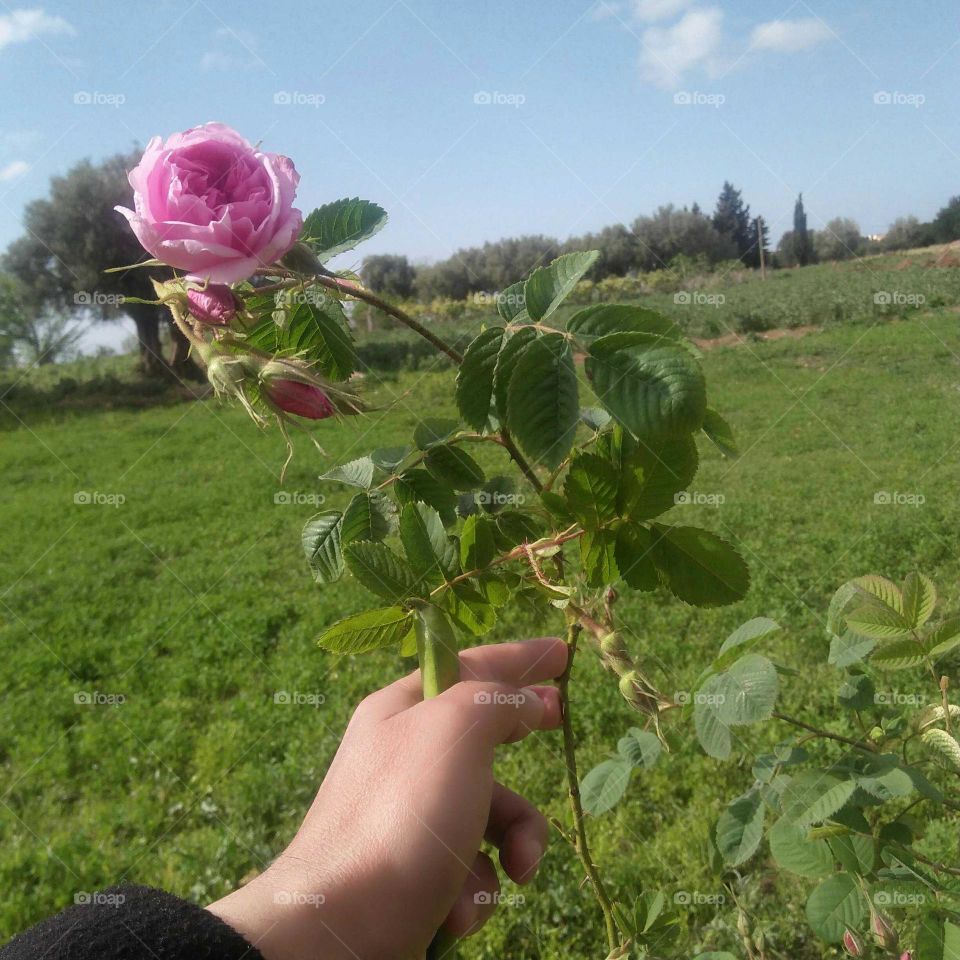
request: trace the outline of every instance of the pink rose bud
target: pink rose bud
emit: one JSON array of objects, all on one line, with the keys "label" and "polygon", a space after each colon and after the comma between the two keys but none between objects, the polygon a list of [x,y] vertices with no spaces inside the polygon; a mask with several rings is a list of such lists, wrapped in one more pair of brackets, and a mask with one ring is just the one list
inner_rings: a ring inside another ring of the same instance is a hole
[{"label": "pink rose bud", "polygon": [[856,957],[862,956],[862,945],[860,939],[851,931],[848,929],[844,932],[843,939],[843,946],[846,953],[851,956]]},{"label": "pink rose bud", "polygon": [[216,325],[227,325],[235,315],[238,307],[232,291],[226,285],[210,284],[204,289],[188,288],[187,296],[191,315],[201,322]]},{"label": "pink rose bud", "polygon": [[879,913],[873,913],[871,920],[872,930],[879,945],[888,950],[894,950],[898,943],[899,937],[889,920]]},{"label": "pink rose bud", "polygon": [[906,951],[901,954],[900,960],[913,960],[913,956],[910,951]]},{"label": "pink rose bud", "polygon": [[270,401],[286,413],[314,420],[325,419],[335,415],[336,409],[327,396],[319,387],[293,380],[279,378],[270,380],[265,388]]}]

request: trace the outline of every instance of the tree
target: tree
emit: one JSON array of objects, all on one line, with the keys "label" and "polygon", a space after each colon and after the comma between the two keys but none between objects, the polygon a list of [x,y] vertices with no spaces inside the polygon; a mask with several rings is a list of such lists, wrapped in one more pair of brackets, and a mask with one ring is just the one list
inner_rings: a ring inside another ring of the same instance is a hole
[{"label": "tree", "polygon": [[653,270],[665,267],[678,253],[693,257],[702,254],[712,263],[737,258],[738,250],[733,239],[720,233],[709,217],[686,210],[680,210],[672,205],[661,206],[652,216],[637,217],[632,226],[632,232],[636,239],[638,268],[645,270]]},{"label": "tree", "polygon": [[165,312],[153,305],[122,303],[122,296],[156,299],[149,277],[165,278],[171,274],[168,269],[135,269],[106,274],[108,268],[140,262],[144,259],[143,248],[121,215],[114,211],[114,205],[129,203],[130,195],[127,173],[139,160],[139,151],[126,155],[115,155],[96,165],[85,159],[65,174],[51,179],[49,197],[29,203],[24,214],[25,235],[11,244],[4,258],[4,267],[23,284],[23,296],[41,312],[91,315],[101,320],[127,313],[136,325],[142,370],[152,376],[172,369],[180,376],[196,376],[199,372],[188,358],[186,342],[171,325],[174,353],[169,367],[163,358],[159,326]]},{"label": "tree", "polygon": [[729,181],[725,181],[717,202],[712,220],[714,228],[722,235],[728,237],[735,243],[737,255],[745,263],[754,258],[759,265],[759,250],[754,251],[751,259],[751,252],[755,238],[748,205],[743,204],[741,192],[734,187]]},{"label": "tree", "polygon": [[861,255],[864,250],[865,242],[857,222],[849,218],[837,217],[828,222],[823,231],[816,231],[814,235],[814,247],[818,261],[836,261],[850,259]]},{"label": "tree", "polygon": [[11,275],[0,275],[0,365],[6,366],[15,360],[18,354],[27,361],[41,366],[68,359],[87,326],[83,323],[74,322],[68,314],[52,311],[27,296],[21,284]]},{"label": "tree", "polygon": [[929,245],[933,240],[933,225],[921,223],[915,216],[899,217],[891,224],[881,242],[883,249],[888,250],[900,250]]},{"label": "tree", "polygon": [[796,200],[794,214],[794,228],[791,234],[792,250],[792,262],[797,265],[804,266],[814,262],[814,253],[812,241],[808,231],[806,214],[801,193]]},{"label": "tree", "polygon": [[945,243],[960,239],[960,196],[953,196],[944,207],[940,209],[932,222],[932,231],[936,242]]},{"label": "tree", "polygon": [[766,257],[769,247],[769,229],[765,221],[760,217],[751,219],[749,230],[749,246],[743,258],[746,265],[759,269],[761,261],[761,249]]},{"label": "tree", "polygon": [[365,286],[377,293],[397,299],[408,299],[413,295],[415,271],[405,255],[371,255],[364,259],[361,273]]}]

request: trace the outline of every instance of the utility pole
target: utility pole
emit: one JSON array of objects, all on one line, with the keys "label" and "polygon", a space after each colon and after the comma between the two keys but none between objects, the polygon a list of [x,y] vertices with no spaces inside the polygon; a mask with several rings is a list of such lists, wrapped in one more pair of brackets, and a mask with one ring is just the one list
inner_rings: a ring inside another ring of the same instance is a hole
[{"label": "utility pole", "polygon": [[765,255],[763,229],[763,220],[761,215],[756,218],[756,228],[759,247],[759,252],[761,279],[766,280]]}]

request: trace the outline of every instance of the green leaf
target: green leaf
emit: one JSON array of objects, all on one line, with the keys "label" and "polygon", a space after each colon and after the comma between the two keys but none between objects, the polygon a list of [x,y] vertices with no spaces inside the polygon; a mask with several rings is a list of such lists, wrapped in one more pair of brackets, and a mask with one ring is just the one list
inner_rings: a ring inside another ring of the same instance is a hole
[{"label": "green leaf", "polygon": [[934,658],[942,657],[960,645],[960,617],[953,617],[942,622],[930,633],[926,640],[929,655]]},{"label": "green leaf", "polygon": [[656,567],[652,559],[653,537],[649,529],[640,525],[626,522],[617,530],[614,554],[615,562],[621,578],[630,588],[648,592],[655,589],[659,581]]},{"label": "green leaf", "polygon": [[922,735],[921,740],[929,755],[933,756],[942,766],[960,773],[960,743],[948,732],[939,728],[930,728]]},{"label": "green leaf", "polygon": [[702,430],[725,458],[736,459],[739,455],[736,439],[731,426],[718,412],[708,406],[705,411],[702,426]]},{"label": "green leaf", "polygon": [[768,836],[771,854],[778,865],[789,872],[805,877],[820,878],[832,873],[834,868],[834,858],[825,839],[810,839],[805,828],[800,827],[786,818],[780,818],[770,830]]},{"label": "green leaf", "polygon": [[616,532],[602,528],[595,530],[587,530],[580,539],[580,557],[587,583],[591,587],[598,588],[611,584],[617,579],[618,572],[615,555]]},{"label": "green leaf", "polygon": [[520,321],[527,317],[524,294],[525,281],[520,281],[509,286],[498,294],[496,299],[498,312],[506,322]]},{"label": "green leaf", "polygon": [[655,443],[638,442],[633,450],[623,459],[618,500],[620,512],[634,520],[652,519],[674,507],[677,493],[686,490],[696,474],[698,466],[698,456],[696,446],[690,435],[665,438]]},{"label": "green leaf", "polygon": [[346,325],[342,308],[337,300],[311,292],[312,302],[297,303],[292,308],[282,328],[271,316],[257,324],[246,336],[247,343],[268,353],[283,356],[297,356],[317,365],[321,372],[331,379],[341,381],[348,379],[355,370],[357,361],[355,347]]},{"label": "green leaf", "polygon": [[911,572],[906,576],[902,589],[903,618],[912,628],[918,628],[927,622],[932,614],[937,601],[937,594],[935,586],[929,578],[919,572]]},{"label": "green leaf", "polygon": [[482,636],[494,627],[496,620],[496,613],[492,605],[468,583],[459,583],[441,594],[439,602],[456,625],[462,630],[475,636]]},{"label": "green leaf", "polygon": [[869,662],[885,669],[904,669],[918,666],[925,662],[925,657],[923,649],[913,638],[905,638],[890,643],[886,643],[873,652]]},{"label": "green leaf", "polygon": [[530,327],[522,327],[509,337],[504,339],[497,358],[494,375],[494,397],[498,419],[504,424],[507,419],[509,386],[516,365],[527,346],[539,337],[536,330]]},{"label": "green leaf", "polygon": [[842,779],[832,774],[816,770],[807,770],[792,779],[785,792],[783,800],[785,817],[800,827],[807,827],[827,820],[839,811],[847,802],[856,790],[856,781],[852,779]]},{"label": "green leaf", "polygon": [[304,221],[301,237],[309,244],[322,262],[327,261],[338,254],[352,249],[384,227],[388,218],[386,212],[377,204],[357,198],[346,198],[323,205],[311,212]]},{"label": "green leaf", "polygon": [[502,327],[491,327],[479,334],[467,347],[456,380],[456,403],[463,421],[477,431],[482,431],[487,427],[491,408],[494,374],[499,353],[503,341],[504,331]]},{"label": "green leaf", "polygon": [[744,863],[756,852],[762,839],[765,810],[759,790],[753,789],[734,800],[720,816],[716,829],[717,848],[727,865],[734,866]]},{"label": "green leaf", "polygon": [[617,504],[618,476],[610,462],[592,453],[578,453],[571,464],[564,483],[564,495],[569,507],[585,528],[594,529],[617,517]]},{"label": "green leaf", "polygon": [[735,662],[726,673],[719,674],[715,692],[719,695],[718,714],[721,721],[728,726],[746,725],[769,719],[772,714],[779,690],[779,683],[777,670],[768,658],[755,654],[748,654]]},{"label": "green leaf", "polygon": [[866,912],[866,903],[854,877],[847,873],[840,873],[823,881],[811,894],[806,905],[806,915],[811,927],[818,936],[829,942],[836,943],[842,940],[844,932],[848,929],[857,930],[862,923]]},{"label": "green leaf", "polygon": [[876,845],[872,837],[853,834],[837,836],[828,838],[828,845],[835,858],[844,869],[856,875],[864,876],[872,872],[876,861]]},{"label": "green leaf", "polygon": [[562,255],[545,267],[538,268],[531,273],[524,286],[524,306],[529,317],[535,321],[541,321],[554,312],[563,301],[573,290],[577,283],[596,261],[599,255],[599,251],[588,251]]},{"label": "green leaf", "polygon": [[849,677],[838,691],[838,702],[847,709],[859,711],[875,706],[875,686],[871,678],[863,674],[858,674]]},{"label": "green leaf", "polygon": [[421,587],[419,580],[404,562],[384,544],[370,541],[359,541],[344,547],[344,554],[347,567],[360,583],[376,595],[393,602],[398,602],[420,595]]},{"label": "green leaf", "polygon": [[452,488],[438,480],[424,469],[410,469],[400,475],[394,483],[394,492],[401,505],[421,501],[428,504],[438,511],[445,526],[452,526],[456,521],[456,496]]},{"label": "green leaf", "polygon": [[723,760],[729,757],[732,746],[729,728],[720,718],[718,710],[720,678],[717,674],[709,678],[697,692],[694,702],[694,715],[695,727],[698,739],[705,752],[713,758]]},{"label": "green leaf", "polygon": [[766,617],[757,617],[745,622],[730,634],[721,646],[717,656],[718,660],[730,651],[745,646],[750,646],[762,639],[781,629],[780,625],[775,621]]},{"label": "green leaf", "polygon": [[611,422],[611,415],[606,411],[599,407],[591,407],[589,408],[581,408],[580,413],[580,420],[591,430],[595,432],[599,432]]},{"label": "green leaf", "polygon": [[571,351],[566,340],[558,334],[550,334],[532,341],[522,352],[511,377],[507,405],[507,425],[523,450],[538,463],[552,469],[558,466],[570,450],[576,431],[579,413],[577,379]]},{"label": "green leaf", "polygon": [[317,643],[326,650],[341,654],[356,654],[402,642],[411,629],[413,612],[396,606],[366,612],[347,618],[336,623],[327,630],[318,638]]},{"label": "green leaf", "polygon": [[695,606],[703,607],[724,605],[743,599],[749,587],[750,579],[746,564],[730,544],[713,534],[698,528],[686,526],[667,527],[654,525],[655,538],[653,560],[665,585],[678,598]]},{"label": "green leaf", "polygon": [[459,571],[457,563],[456,546],[446,532],[438,512],[429,505],[417,502],[404,505],[400,520],[400,536],[407,559],[415,576],[436,585],[457,575]]},{"label": "green leaf", "polygon": [[844,668],[861,661],[876,647],[876,641],[859,636],[852,632],[848,631],[842,634],[835,634],[831,639],[828,663],[839,668]]},{"label": "green leaf", "polygon": [[467,518],[461,531],[460,540],[460,550],[461,564],[464,571],[486,568],[494,558],[496,553],[493,532],[489,521],[485,517],[475,514]]},{"label": "green leaf", "polygon": [[899,587],[891,581],[878,575],[869,575],[856,578],[851,582],[860,594],[876,599],[896,612],[903,613],[903,600],[902,593]]},{"label": "green leaf", "polygon": [[394,473],[396,469],[410,453],[412,448],[409,446],[398,446],[394,447],[381,448],[374,451],[370,454],[370,458],[376,467],[390,474]]},{"label": "green leaf", "polygon": [[335,467],[330,471],[320,475],[320,479],[340,482],[348,485],[366,489],[370,488],[373,483],[375,465],[371,457],[366,456]]},{"label": "green leaf", "polygon": [[414,433],[414,441],[418,449],[425,451],[436,445],[444,443],[458,431],[459,425],[458,421],[448,418],[425,418],[417,423]]},{"label": "green leaf", "polygon": [[[668,345],[615,347],[610,338],[600,338],[593,343],[585,363],[586,374],[603,406],[635,436],[648,438],[698,430],[702,425],[706,404],[705,382],[697,361],[684,348]],[[625,335],[615,334],[616,339]]]},{"label": "green leaf", "polygon": [[485,481],[483,470],[476,460],[458,446],[451,444],[439,444],[429,448],[424,458],[424,466],[435,478],[452,486],[455,490],[468,491],[480,487]]},{"label": "green leaf", "polygon": [[680,327],[672,320],[655,311],[641,307],[618,304],[601,304],[585,308],[572,316],[566,326],[567,332],[576,336],[579,341],[588,343],[597,338],[616,333],[631,332],[645,333],[655,337],[662,337],[673,340],[680,340],[683,336]]},{"label": "green leaf", "polygon": [[628,786],[632,770],[632,763],[619,759],[611,759],[603,762],[589,771],[580,784],[581,800],[584,811],[592,816],[597,816],[612,809],[624,795]]},{"label": "green leaf", "polygon": [[380,541],[390,534],[396,521],[396,511],[393,502],[377,491],[365,491],[355,495],[348,505],[343,515],[341,539],[344,545],[357,541]]},{"label": "green leaf", "polygon": [[636,727],[631,727],[625,736],[618,741],[618,753],[635,767],[650,768],[654,766],[662,751],[662,744],[655,734]]},{"label": "green leaf", "polygon": [[342,575],[344,567],[341,545],[341,530],[342,514],[336,510],[320,514],[310,519],[304,526],[301,537],[303,548],[316,583],[332,583]]},{"label": "green leaf", "polygon": [[879,640],[893,639],[905,636],[910,632],[910,627],[902,615],[884,604],[873,602],[856,608],[846,616],[846,622],[849,629],[861,636]]},{"label": "green leaf", "polygon": [[944,921],[943,945],[943,960],[960,960],[960,927],[947,920]]}]

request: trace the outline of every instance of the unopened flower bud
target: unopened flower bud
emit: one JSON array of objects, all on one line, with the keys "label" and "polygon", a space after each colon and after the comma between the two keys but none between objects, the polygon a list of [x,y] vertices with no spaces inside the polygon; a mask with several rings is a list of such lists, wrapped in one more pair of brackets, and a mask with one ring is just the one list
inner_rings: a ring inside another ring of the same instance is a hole
[{"label": "unopened flower bud", "polygon": [[871,920],[871,925],[872,931],[878,944],[885,949],[891,951],[895,950],[898,944],[899,940],[898,934],[891,924],[889,920],[879,913],[873,913]]},{"label": "unopened flower bud", "polygon": [[849,956],[856,957],[861,957],[863,952],[862,942],[856,934],[848,929],[844,933],[842,942],[845,951]]},{"label": "unopened flower bud", "polygon": [[267,382],[265,388],[267,396],[274,405],[287,413],[313,420],[325,419],[335,415],[336,409],[327,395],[317,386],[292,380],[276,378]]},{"label": "unopened flower bud", "polygon": [[245,373],[244,366],[241,360],[215,354],[206,359],[208,379],[217,394],[236,395],[241,389],[245,379]]},{"label": "unopened flower bud", "polygon": [[222,284],[208,284],[204,289],[190,288],[186,291],[191,315],[200,322],[215,325],[227,325],[237,312],[237,302],[230,288]]}]

